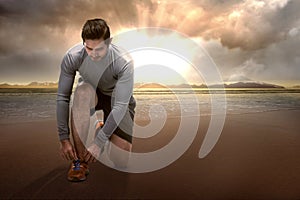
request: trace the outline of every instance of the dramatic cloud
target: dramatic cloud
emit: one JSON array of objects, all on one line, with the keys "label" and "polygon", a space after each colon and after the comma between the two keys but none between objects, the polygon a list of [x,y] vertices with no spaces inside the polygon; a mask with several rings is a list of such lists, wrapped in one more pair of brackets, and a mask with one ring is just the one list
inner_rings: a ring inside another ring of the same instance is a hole
[{"label": "dramatic cloud", "polygon": [[229,48],[241,48],[247,50],[254,50],[264,48],[271,44],[285,39],[289,32],[299,21],[298,9],[300,6],[300,1],[278,0],[268,0],[222,1],[217,0],[213,1],[154,1],[135,5],[139,13],[136,25],[145,26],[161,26],[171,28],[186,34],[192,37],[200,37],[208,39],[215,39],[220,40],[223,45]]},{"label": "dramatic cloud", "polygon": [[79,0],[65,1],[60,1],[56,0],[50,1],[28,0],[20,1],[12,1],[0,1],[0,27],[0,58],[1,82],[29,82],[33,79],[40,81],[47,80],[56,81],[58,71],[62,56],[70,47],[81,41],[80,34],[83,23],[89,18],[101,17],[106,18],[113,30],[120,29],[121,25],[125,27],[132,23],[129,19],[134,19],[136,14],[135,10],[134,1],[129,1],[125,0],[121,1],[83,1]]},{"label": "dramatic cloud", "polygon": [[48,80],[56,81],[59,67],[63,54],[72,46],[81,41],[80,34],[83,23],[89,18],[101,17],[107,20],[111,27],[113,35],[123,30],[140,27],[157,26],[176,30],[190,37],[201,40],[219,67],[225,79],[240,73],[255,79],[275,79],[279,74],[282,80],[292,79],[296,80],[295,73],[299,72],[300,59],[298,51],[300,34],[300,1],[296,0],[185,0],[173,0],[169,1],[163,0],[99,0],[66,0],[62,1],[56,0],[47,1],[31,0],[0,0],[0,67],[1,73],[0,82],[24,82]]},{"label": "dramatic cloud", "polygon": [[233,69],[233,74],[229,77],[228,81],[232,82],[237,81],[248,81],[253,80],[248,78],[249,77],[257,77],[258,74],[265,70],[265,65],[256,63],[252,58],[246,61],[241,65],[236,68]]}]

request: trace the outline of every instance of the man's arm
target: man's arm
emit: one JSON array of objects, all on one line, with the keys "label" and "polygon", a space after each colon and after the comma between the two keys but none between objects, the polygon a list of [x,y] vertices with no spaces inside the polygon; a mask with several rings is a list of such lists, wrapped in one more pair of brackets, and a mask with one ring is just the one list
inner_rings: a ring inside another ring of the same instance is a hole
[{"label": "man's arm", "polygon": [[57,124],[59,137],[61,144],[60,153],[62,157],[67,160],[71,160],[78,159],[74,148],[69,139],[69,106],[70,98],[72,91],[74,80],[76,74],[75,65],[74,61],[70,54],[66,54],[63,59],[61,64],[61,68],[58,86],[57,101],[57,112],[56,110],[57,118]]},{"label": "man's arm", "polygon": [[95,139],[95,143],[101,148],[103,147],[105,143],[115,130],[124,116],[128,107],[129,101],[132,95],[133,91],[133,62],[131,61],[126,63],[126,64],[122,69],[119,75],[119,78],[113,92],[112,99],[113,97],[112,109],[102,129],[101,128]]},{"label": "man's arm", "polygon": [[63,59],[61,66],[61,69],[58,86],[57,101],[57,108],[56,112],[57,116],[57,123],[59,138],[61,141],[67,139],[69,139],[69,109],[70,97],[72,93],[72,90],[75,76],[76,72],[71,65],[73,64],[71,56],[67,53]]}]

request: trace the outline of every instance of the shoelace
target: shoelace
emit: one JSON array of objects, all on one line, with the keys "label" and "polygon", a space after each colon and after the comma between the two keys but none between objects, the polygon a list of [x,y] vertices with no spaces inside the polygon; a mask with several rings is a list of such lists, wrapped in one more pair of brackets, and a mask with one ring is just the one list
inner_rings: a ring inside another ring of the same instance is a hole
[{"label": "shoelace", "polygon": [[80,170],[80,160],[75,160],[73,163],[73,170]]}]

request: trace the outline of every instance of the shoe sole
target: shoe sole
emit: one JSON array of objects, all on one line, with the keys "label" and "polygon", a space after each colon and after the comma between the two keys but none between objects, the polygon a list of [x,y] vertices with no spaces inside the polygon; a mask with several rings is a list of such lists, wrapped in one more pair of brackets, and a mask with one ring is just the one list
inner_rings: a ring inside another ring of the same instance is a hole
[{"label": "shoe sole", "polygon": [[[76,178],[71,178],[67,177],[68,181],[74,182],[78,182],[85,181],[87,178],[86,177],[82,179]],[[89,170],[86,170],[85,174],[86,176],[89,175]]]},{"label": "shoe sole", "polygon": [[81,179],[75,178],[68,178],[67,177],[68,181],[73,182],[79,182],[84,181],[87,179],[85,178]]}]

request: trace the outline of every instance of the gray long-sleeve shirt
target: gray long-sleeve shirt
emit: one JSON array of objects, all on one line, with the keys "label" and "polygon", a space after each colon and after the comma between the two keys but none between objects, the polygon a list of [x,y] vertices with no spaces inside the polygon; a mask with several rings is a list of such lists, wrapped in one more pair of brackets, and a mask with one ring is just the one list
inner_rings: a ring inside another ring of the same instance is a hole
[{"label": "gray long-sleeve shirt", "polygon": [[101,92],[106,95],[112,96],[113,99],[112,104],[112,109],[108,117],[104,126],[98,134],[95,142],[99,145],[103,145],[112,134],[125,114],[129,103],[134,105],[135,101],[132,95],[133,91],[133,61],[127,52],[112,44],[110,44],[106,55],[99,61],[92,61],[87,54],[83,45],[79,44],[69,50],[64,57],[61,64],[61,70],[59,79],[57,99],[57,122],[59,137],[60,140],[69,139],[69,104],[76,72],[78,71],[84,81],[91,84],[94,88],[98,87]]}]

